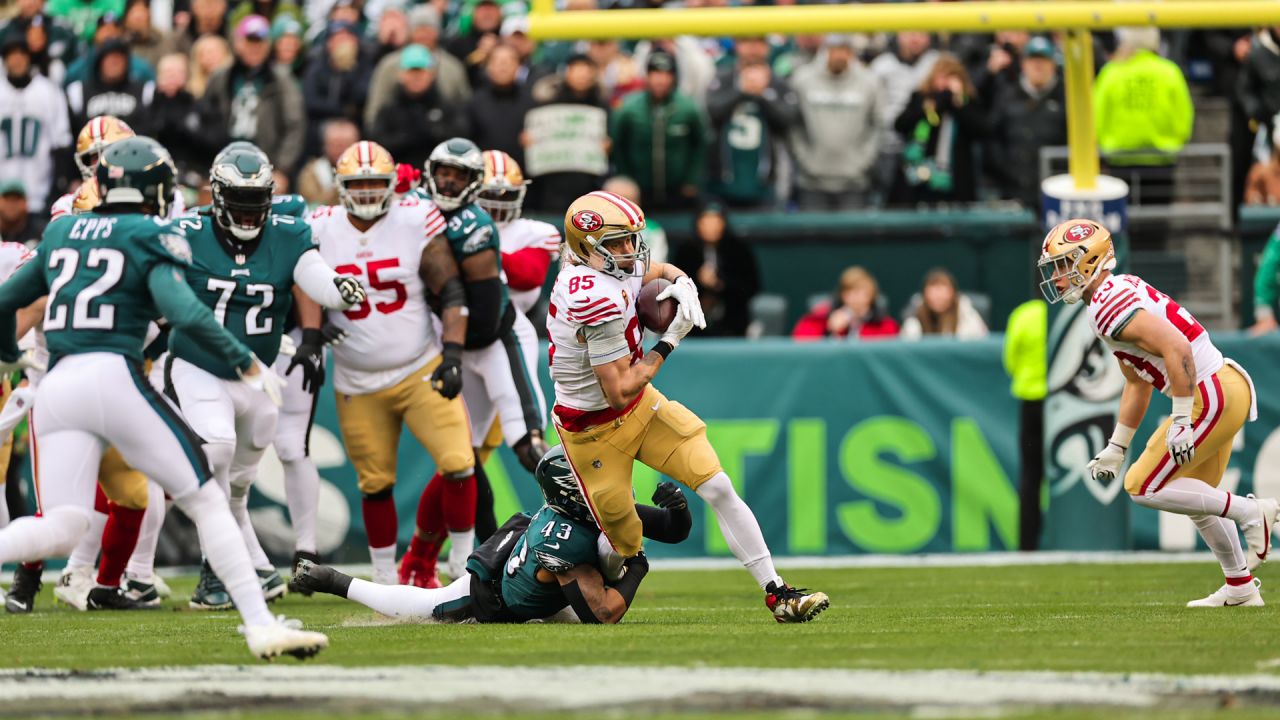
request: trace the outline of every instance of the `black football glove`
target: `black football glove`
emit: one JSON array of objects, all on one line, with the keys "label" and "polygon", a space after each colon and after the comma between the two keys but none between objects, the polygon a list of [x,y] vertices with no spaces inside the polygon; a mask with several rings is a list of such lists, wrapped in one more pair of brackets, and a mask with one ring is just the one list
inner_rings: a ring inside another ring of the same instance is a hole
[{"label": "black football glove", "polygon": [[341,344],[346,338],[348,334],[346,330],[332,323],[325,322],[320,330],[322,335],[324,344],[333,347]]},{"label": "black football glove", "polygon": [[339,275],[334,277],[333,281],[341,296],[344,302],[350,306],[354,306],[365,301],[366,297],[365,290],[358,280],[353,277],[346,275]]},{"label": "black football glove", "polygon": [[687,499],[677,484],[669,481],[664,481],[657,486],[652,496],[652,500],[658,507],[670,510],[682,510],[687,509]]},{"label": "black football glove", "polygon": [[325,376],[325,371],[323,350],[325,342],[323,333],[317,329],[302,329],[302,341],[296,347],[296,351],[284,374],[287,376],[292,373],[297,366],[302,366],[303,378],[302,386],[305,392],[315,395],[324,384]]},{"label": "black football glove", "polygon": [[432,387],[446,399],[454,399],[462,390],[462,378],[461,371],[463,346],[458,343],[444,343],[442,363],[433,372],[430,379]]}]

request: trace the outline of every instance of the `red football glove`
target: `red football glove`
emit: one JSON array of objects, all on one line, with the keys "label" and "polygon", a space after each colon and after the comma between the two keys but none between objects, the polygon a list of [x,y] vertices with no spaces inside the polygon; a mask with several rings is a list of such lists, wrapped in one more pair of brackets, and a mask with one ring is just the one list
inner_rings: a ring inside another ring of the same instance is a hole
[{"label": "red football glove", "polygon": [[413,165],[401,163],[396,166],[397,173],[395,191],[398,194],[403,194],[411,191],[419,185],[421,177],[421,171]]}]

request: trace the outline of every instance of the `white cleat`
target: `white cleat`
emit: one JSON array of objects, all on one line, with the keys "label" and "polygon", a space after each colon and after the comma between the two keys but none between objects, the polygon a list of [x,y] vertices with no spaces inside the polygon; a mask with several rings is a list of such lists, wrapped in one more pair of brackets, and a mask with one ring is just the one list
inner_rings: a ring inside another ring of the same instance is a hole
[{"label": "white cleat", "polygon": [[92,566],[82,566],[69,569],[64,569],[54,590],[55,599],[82,612],[88,611],[88,594],[96,586],[95,571]]},{"label": "white cleat", "polygon": [[1255,577],[1249,584],[1242,586],[1233,586],[1226,584],[1207,597],[1187,603],[1186,607],[1195,608],[1220,607],[1260,607],[1266,605],[1259,591],[1261,581]]},{"label": "white cleat", "polygon": [[157,593],[161,599],[167,599],[172,595],[172,591],[162,577],[157,574],[153,574],[153,584]]},{"label": "white cleat", "polygon": [[240,631],[245,637],[250,650],[256,657],[265,660],[270,660],[282,655],[290,655],[299,659],[306,659],[315,655],[328,646],[328,637],[321,633],[302,630],[300,621],[280,615],[275,618],[271,624],[260,626],[240,626]]},{"label": "white cleat", "polygon": [[1271,536],[1276,524],[1277,518],[1280,513],[1280,502],[1273,498],[1255,498],[1252,494],[1247,497],[1255,500],[1259,510],[1259,519],[1242,526],[1243,533],[1247,543],[1247,566],[1251,573],[1267,560],[1271,545]]}]

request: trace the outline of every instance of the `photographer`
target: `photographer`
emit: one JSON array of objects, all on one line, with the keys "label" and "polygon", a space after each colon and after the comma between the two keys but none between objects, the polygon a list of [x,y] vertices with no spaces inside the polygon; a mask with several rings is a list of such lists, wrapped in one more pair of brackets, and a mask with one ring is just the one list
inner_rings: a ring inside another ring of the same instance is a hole
[{"label": "photographer", "polygon": [[986,116],[978,103],[975,88],[963,66],[954,56],[941,55],[920,87],[913,95],[895,122],[895,129],[905,142],[900,171],[895,176],[889,199],[890,205],[909,206],[921,203],[969,202],[976,200],[976,180],[974,148],[987,134]]}]

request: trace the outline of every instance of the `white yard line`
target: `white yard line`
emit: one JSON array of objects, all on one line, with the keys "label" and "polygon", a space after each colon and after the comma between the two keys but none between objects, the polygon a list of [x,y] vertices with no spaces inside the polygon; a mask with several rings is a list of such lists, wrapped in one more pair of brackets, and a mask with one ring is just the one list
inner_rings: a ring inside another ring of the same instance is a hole
[{"label": "white yard line", "polygon": [[232,705],[258,700],[299,698],[310,705],[327,702],[365,702],[384,709],[400,704],[423,710],[433,706],[480,703],[529,711],[645,708],[678,706],[689,707],[740,701],[802,707],[864,706],[971,709],[1076,705],[1140,708],[1209,701],[1224,694],[1247,693],[1255,697],[1280,694],[1280,676],[1264,675],[1231,677],[1099,673],[839,670],[823,669],[634,667],[551,667],[437,666],[358,668],[280,664],[247,666],[212,666],[83,672],[32,670],[0,671],[0,696],[10,708],[104,701],[150,706],[198,702],[201,696],[220,697]]}]

